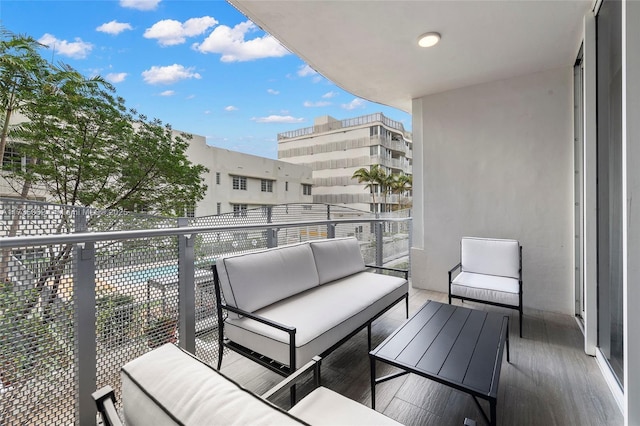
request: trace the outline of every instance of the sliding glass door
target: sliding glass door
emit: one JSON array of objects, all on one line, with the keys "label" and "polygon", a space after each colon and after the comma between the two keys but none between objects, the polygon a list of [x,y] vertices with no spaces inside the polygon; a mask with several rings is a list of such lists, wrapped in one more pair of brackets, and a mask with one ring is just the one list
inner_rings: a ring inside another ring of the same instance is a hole
[{"label": "sliding glass door", "polygon": [[597,133],[598,259],[598,346],[619,382],[623,388],[623,327],[622,208],[623,204],[622,183],[622,58],[621,1],[605,0],[599,10],[596,21],[597,29]]}]

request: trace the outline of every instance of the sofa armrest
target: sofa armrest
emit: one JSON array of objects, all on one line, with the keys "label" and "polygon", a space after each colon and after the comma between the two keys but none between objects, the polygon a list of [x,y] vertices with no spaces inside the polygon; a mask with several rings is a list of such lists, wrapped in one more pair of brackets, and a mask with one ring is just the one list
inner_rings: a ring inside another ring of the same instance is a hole
[{"label": "sofa armrest", "polygon": [[91,394],[96,403],[98,410],[102,417],[104,426],[122,426],[122,423],[118,415],[114,404],[115,402],[115,394],[113,388],[108,385],[107,385]]},{"label": "sofa armrest", "polygon": [[296,328],[289,326],[273,321],[269,319],[244,310],[236,307],[230,306],[225,303],[221,303],[221,308],[223,309],[254,320],[292,334],[296,334]]},{"label": "sofa armrest", "polygon": [[400,273],[404,275],[404,278],[408,280],[408,275],[409,271],[407,269],[393,268],[380,266],[374,265],[364,265],[368,268],[380,270],[385,270]]},{"label": "sofa armrest", "polygon": [[299,369],[293,374],[289,376],[269,390],[260,396],[267,400],[271,398],[275,398],[288,391],[291,387],[295,386],[301,377],[313,369],[314,385],[313,389],[318,388],[321,384],[320,372],[321,362],[321,357],[316,356],[305,365]]}]

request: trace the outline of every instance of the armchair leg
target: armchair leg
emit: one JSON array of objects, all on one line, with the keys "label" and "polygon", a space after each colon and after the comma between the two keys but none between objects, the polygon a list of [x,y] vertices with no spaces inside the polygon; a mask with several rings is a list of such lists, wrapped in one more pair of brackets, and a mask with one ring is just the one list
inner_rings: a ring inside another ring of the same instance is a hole
[{"label": "armchair leg", "polygon": [[523,311],[522,307],[520,307],[519,312],[519,330],[520,338],[522,338],[523,319]]}]

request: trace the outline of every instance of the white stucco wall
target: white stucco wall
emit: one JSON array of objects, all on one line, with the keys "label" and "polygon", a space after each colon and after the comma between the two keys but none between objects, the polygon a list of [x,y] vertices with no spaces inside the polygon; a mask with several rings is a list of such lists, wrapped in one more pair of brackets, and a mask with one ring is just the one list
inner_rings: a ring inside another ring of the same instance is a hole
[{"label": "white stucco wall", "polygon": [[413,100],[414,146],[423,145],[415,151],[414,170],[414,192],[422,192],[420,197],[414,197],[414,211],[415,229],[412,273],[414,286],[447,292],[447,271],[459,261],[459,244],[461,236],[474,236],[518,239],[523,246],[523,300],[526,307],[573,314],[573,190],[572,69],[568,67],[460,89]]}]

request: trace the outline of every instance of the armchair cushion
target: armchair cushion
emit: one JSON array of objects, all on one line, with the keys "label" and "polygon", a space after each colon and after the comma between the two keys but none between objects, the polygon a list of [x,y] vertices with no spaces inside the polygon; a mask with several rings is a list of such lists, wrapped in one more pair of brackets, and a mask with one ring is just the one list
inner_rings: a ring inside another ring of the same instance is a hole
[{"label": "armchair cushion", "polygon": [[339,426],[342,425],[348,426],[357,425],[399,425],[401,424],[390,418],[380,413],[332,391],[326,388],[320,387],[304,398],[288,411],[303,421],[313,425]]},{"label": "armchair cushion", "polygon": [[519,244],[517,240],[492,239],[484,238],[464,237],[461,241],[461,255],[462,271],[475,273],[515,278],[517,280],[519,277]]},{"label": "armchair cushion", "polygon": [[519,305],[519,284],[518,279],[508,277],[479,274],[467,272],[462,272],[453,279],[451,287],[451,295],[458,296],[465,298],[489,301],[510,305]]},{"label": "armchair cushion", "polygon": [[304,424],[291,415],[243,388],[216,370],[171,344],[166,344],[130,362],[122,367],[122,397],[126,425],[193,425],[216,424],[233,425]]}]

